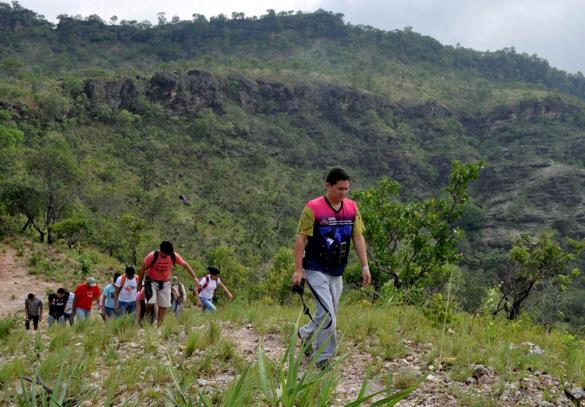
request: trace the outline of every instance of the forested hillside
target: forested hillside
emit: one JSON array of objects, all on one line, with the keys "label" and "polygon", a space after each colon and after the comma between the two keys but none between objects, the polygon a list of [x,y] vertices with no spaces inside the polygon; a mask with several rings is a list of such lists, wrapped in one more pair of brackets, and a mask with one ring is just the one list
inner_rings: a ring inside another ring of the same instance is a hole
[{"label": "forested hillside", "polygon": [[[560,240],[585,237],[585,206],[583,199],[585,172],[585,77],[559,71],[540,58],[508,49],[488,53],[447,46],[407,28],[390,32],[344,23],[342,15],[321,11],[313,13],[268,13],[262,17],[194,15],[192,22],[161,16],[158,23],[61,15],[56,25],[17,4],[0,3],[0,162],[1,173],[0,233],[7,236],[23,233],[40,240],[63,240],[72,246],[92,246],[131,265],[164,237],[177,242],[180,251],[199,262],[228,260],[259,280],[282,256],[281,246],[291,248],[303,202],[322,191],[323,177],[331,166],[342,165],[352,174],[354,191],[372,187],[384,176],[402,184],[402,199],[424,199],[442,193],[454,160],[484,163],[485,168],[471,188],[471,199],[457,224],[467,233],[459,248],[464,252],[456,290],[459,305],[476,312],[507,273],[507,252],[521,232],[535,235],[552,229]],[[549,283],[537,285],[538,301],[532,304],[534,319],[580,324],[582,284],[576,279],[560,300]]]}]

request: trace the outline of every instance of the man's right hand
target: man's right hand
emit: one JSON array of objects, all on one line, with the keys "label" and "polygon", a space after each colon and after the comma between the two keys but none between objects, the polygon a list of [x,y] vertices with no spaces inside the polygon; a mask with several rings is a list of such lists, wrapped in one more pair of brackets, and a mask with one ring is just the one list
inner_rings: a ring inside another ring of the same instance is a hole
[{"label": "man's right hand", "polygon": [[304,271],[301,269],[294,271],[292,278],[292,283],[295,285],[300,285],[302,280],[305,278]]}]

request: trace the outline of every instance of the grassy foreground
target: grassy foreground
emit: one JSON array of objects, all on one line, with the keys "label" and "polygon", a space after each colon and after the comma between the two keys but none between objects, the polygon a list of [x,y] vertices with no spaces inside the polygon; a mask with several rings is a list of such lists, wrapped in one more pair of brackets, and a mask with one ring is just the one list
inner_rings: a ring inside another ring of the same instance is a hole
[{"label": "grassy foreground", "polygon": [[[324,374],[305,362],[301,367],[294,355],[287,355],[286,350],[298,316],[299,307],[233,304],[224,305],[215,315],[204,315],[189,307],[178,320],[171,315],[160,329],[150,326],[140,330],[128,317],[104,323],[98,319],[75,324],[73,328],[60,326],[34,333],[25,331],[19,319],[0,320],[0,405],[31,405],[32,391],[39,393],[42,386],[32,386],[22,378],[37,376],[65,401],[73,399],[80,403],[85,401],[100,405],[120,404],[129,406],[152,405],[285,405],[282,392],[292,385],[297,405],[330,405],[340,403],[338,383],[345,367],[343,360],[349,355],[371,355],[368,371],[371,387],[365,386],[350,399],[354,400],[383,387],[381,398],[407,389],[435,369],[445,369],[454,383],[471,376],[474,365],[481,364],[493,368],[502,382],[518,380],[527,371],[543,370],[563,381],[583,383],[585,379],[585,357],[581,351],[583,342],[575,337],[557,332],[549,332],[526,321],[510,322],[455,313],[447,325],[431,322],[417,307],[343,304],[339,317],[340,349],[339,364]],[[420,359],[420,371],[392,371],[386,362],[406,357],[418,345],[426,345]],[[307,372],[303,388],[290,377],[281,377],[283,372],[293,365],[299,370],[298,377]],[[254,352],[242,353],[244,338],[237,332],[252,332]],[[542,353],[530,352],[525,342],[540,346]],[[270,344],[264,342],[272,337]]]}]

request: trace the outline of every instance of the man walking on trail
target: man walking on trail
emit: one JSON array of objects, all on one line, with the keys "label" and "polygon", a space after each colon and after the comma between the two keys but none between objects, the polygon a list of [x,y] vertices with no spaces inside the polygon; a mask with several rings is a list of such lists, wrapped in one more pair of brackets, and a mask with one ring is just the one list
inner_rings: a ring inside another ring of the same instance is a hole
[{"label": "man walking on trail", "polygon": [[343,169],[335,168],[328,173],[325,184],[326,194],[308,202],[302,213],[294,248],[295,268],[292,278],[293,285],[300,285],[305,279],[315,299],[316,309],[315,319],[300,329],[299,334],[303,343],[312,343],[313,353],[321,349],[316,362],[318,367],[325,368],[336,351],[336,318],[342,287],[342,276],[347,264],[351,240],[353,242],[362,270],[363,286],[371,284],[371,277],[368,265],[365,241],[363,235],[364,226],[356,202],[346,198],[350,183],[350,177]]},{"label": "man walking on trail", "polygon": [[60,324],[64,324],[64,314],[66,305],[68,300],[67,291],[63,288],[58,288],[57,293],[53,293],[48,296],[49,308],[48,324],[50,328],[56,321]]},{"label": "man walking on trail", "polygon": [[91,317],[92,303],[95,301],[99,306],[101,291],[94,278],[90,277],[86,281],[86,282],[79,285],[75,290],[74,307],[77,319],[81,321]]},{"label": "man walking on trail", "polygon": [[175,252],[172,244],[169,240],[161,242],[159,250],[151,252],[145,257],[139,273],[138,290],[142,289],[141,288],[144,275],[146,272],[145,287],[145,294],[147,302],[147,311],[156,305],[158,306],[157,317],[157,326],[160,326],[167,310],[171,305],[171,276],[173,267],[177,264],[183,267],[191,276],[194,280],[197,287],[199,283],[195,273],[191,267],[179,254]]},{"label": "man walking on trail", "polygon": [[42,318],[43,310],[43,302],[32,293],[29,293],[25,301],[25,311],[26,317],[25,326],[28,331],[30,328],[30,323],[32,320],[34,331],[38,330],[38,326],[39,322]]}]

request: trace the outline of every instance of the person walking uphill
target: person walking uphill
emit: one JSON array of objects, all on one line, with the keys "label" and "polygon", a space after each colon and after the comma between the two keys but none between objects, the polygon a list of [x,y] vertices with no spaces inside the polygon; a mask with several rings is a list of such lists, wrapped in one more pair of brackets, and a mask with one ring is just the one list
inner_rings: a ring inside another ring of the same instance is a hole
[{"label": "person walking uphill", "polygon": [[171,276],[173,267],[177,264],[183,267],[191,276],[194,280],[197,287],[199,283],[195,273],[191,267],[179,254],[175,252],[172,243],[168,241],[161,242],[159,250],[150,252],[144,259],[139,274],[137,291],[141,291],[144,274],[146,273],[145,286],[145,294],[147,301],[147,309],[158,305],[157,320],[157,326],[160,326],[167,310],[171,305]]},{"label": "person walking uphill", "polygon": [[88,277],[85,283],[79,284],[74,293],[75,296],[73,306],[76,316],[79,321],[87,319],[91,317],[92,304],[94,300],[99,306],[100,295],[101,297],[101,291],[94,278]]},{"label": "person walking uphill", "polygon": [[299,334],[303,343],[312,343],[313,353],[322,348],[322,351],[317,357],[317,365],[323,369],[336,352],[336,318],[342,287],[342,276],[347,264],[351,240],[353,242],[362,270],[363,286],[371,284],[371,277],[368,265],[366,246],[363,234],[364,226],[356,203],[346,197],[350,183],[350,176],[341,168],[334,168],[328,174],[325,185],[326,194],[308,202],[302,212],[294,248],[295,268],[292,278],[293,285],[301,285],[304,279],[308,284],[316,303],[316,314],[314,320],[300,329]]},{"label": "person walking uphill", "polygon": [[33,327],[35,331],[38,330],[38,326],[39,322],[42,318],[43,310],[43,302],[32,293],[29,293],[25,301],[25,312],[26,316],[25,325],[26,329],[29,330],[31,320],[33,323]]},{"label": "person walking uphill", "polygon": [[198,291],[197,296],[201,302],[203,311],[212,312],[216,311],[216,306],[212,303],[214,294],[217,287],[222,288],[228,297],[233,301],[233,295],[225,285],[220,281],[220,270],[215,267],[208,267],[209,274],[202,278],[199,283],[201,285]]}]

